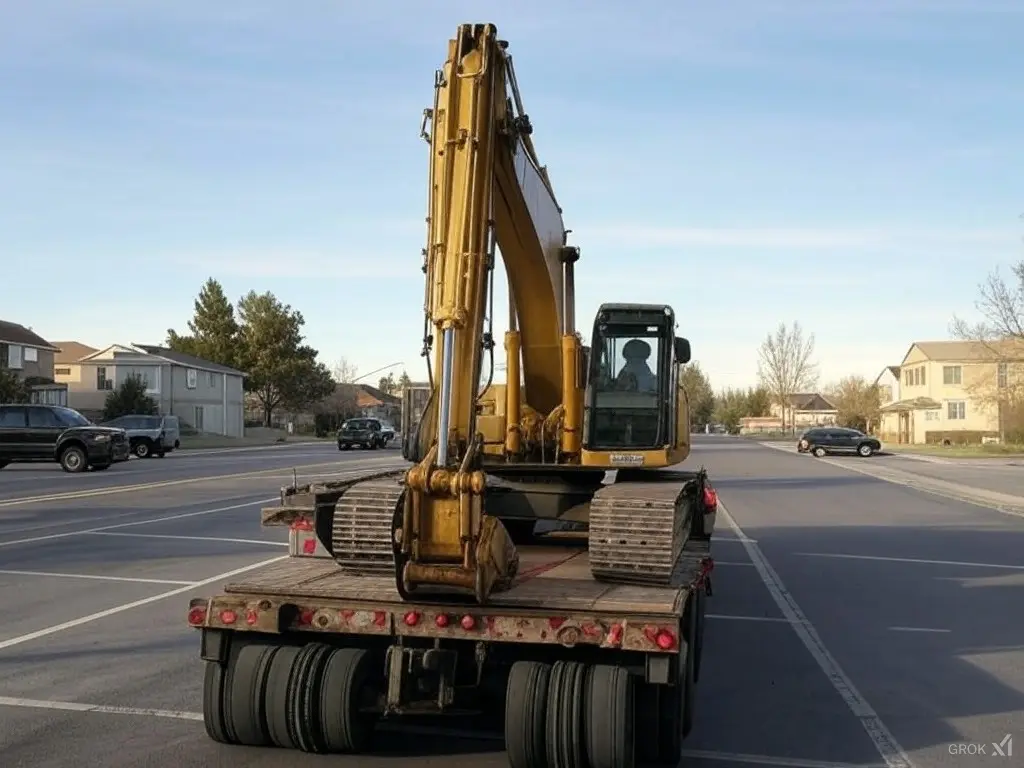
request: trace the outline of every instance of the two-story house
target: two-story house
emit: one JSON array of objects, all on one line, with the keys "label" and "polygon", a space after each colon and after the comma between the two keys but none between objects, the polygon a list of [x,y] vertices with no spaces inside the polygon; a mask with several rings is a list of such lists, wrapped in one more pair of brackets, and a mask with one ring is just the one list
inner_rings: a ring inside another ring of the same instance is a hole
[{"label": "two-story house", "polygon": [[770,408],[770,416],[778,421],[780,427],[790,430],[799,430],[817,426],[835,425],[838,412],[836,406],[820,393],[797,393],[789,396],[784,408],[778,403],[773,403]]},{"label": "two-story house", "polygon": [[1003,410],[1000,403],[1000,391],[1007,391],[1017,381],[1024,358],[1024,344],[1009,342],[990,344],[967,341],[937,341],[912,343],[899,367],[899,392],[896,399],[887,403],[883,400],[881,429],[883,438],[902,443],[976,442],[1000,436]]},{"label": "two-story house", "polygon": [[[148,394],[156,400],[160,413],[177,416],[181,422],[199,432],[236,437],[244,435],[243,372],[196,357],[153,345],[132,344],[128,345],[113,345],[101,350],[89,352],[72,362],[65,361],[57,368],[56,379],[67,383],[69,404],[87,416],[96,417],[102,413],[107,395],[131,375],[139,376],[145,382]],[[69,347],[76,342],[64,342]]]},{"label": "two-story house", "polygon": [[13,372],[21,379],[31,386],[31,402],[55,405],[67,405],[67,387],[54,382],[54,356],[60,349],[28,328],[16,323],[0,320],[0,367]]}]

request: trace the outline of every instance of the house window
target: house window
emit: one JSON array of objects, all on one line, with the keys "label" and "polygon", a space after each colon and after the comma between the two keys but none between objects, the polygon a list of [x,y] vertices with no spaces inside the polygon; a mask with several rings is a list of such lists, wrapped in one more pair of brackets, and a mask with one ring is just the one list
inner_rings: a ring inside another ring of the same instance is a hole
[{"label": "house window", "polygon": [[23,353],[25,362],[38,362],[38,350],[33,347],[25,347]]},{"label": "house window", "polygon": [[997,382],[998,388],[1003,389],[1008,388],[1008,364],[1005,362],[998,363]]},{"label": "house window", "polygon": [[949,401],[947,404],[947,418],[950,420],[964,420],[966,417],[966,407],[965,401]]},{"label": "house window", "polygon": [[7,354],[7,366],[12,369],[22,369],[23,365],[22,360],[22,347],[17,345],[8,345]]},{"label": "house window", "polygon": [[113,381],[107,378],[107,371],[106,367],[99,366],[96,370],[97,382],[97,390],[104,391],[104,390],[109,391],[113,389]]},{"label": "house window", "polygon": [[910,368],[904,371],[904,383],[908,386],[912,385],[913,381],[913,372]]},{"label": "house window", "polygon": [[921,365],[920,372],[920,383],[923,387],[926,383],[926,367]]},{"label": "house window", "polygon": [[186,387],[189,389],[196,389],[197,385],[197,369],[186,369]]},{"label": "house window", "polygon": [[914,386],[918,386],[922,384],[922,368],[915,368],[913,371],[913,382]]},{"label": "house window", "polygon": [[212,372],[208,372],[208,386],[212,388],[216,386],[216,374]]},{"label": "house window", "polygon": [[201,432],[204,431],[204,410],[203,406],[194,406],[194,413],[193,426],[196,430]]},{"label": "house window", "polygon": [[962,384],[962,370],[961,366],[943,366],[943,384],[947,386]]},{"label": "house window", "polygon": [[71,371],[70,367],[57,367],[53,370],[55,375],[70,375]]}]

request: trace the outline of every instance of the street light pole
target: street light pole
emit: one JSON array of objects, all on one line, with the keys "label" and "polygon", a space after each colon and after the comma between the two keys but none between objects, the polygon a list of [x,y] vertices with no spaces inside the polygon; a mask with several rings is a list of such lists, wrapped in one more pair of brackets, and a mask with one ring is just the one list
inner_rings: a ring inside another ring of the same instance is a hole
[{"label": "street light pole", "polygon": [[353,384],[365,378],[381,372],[391,368],[404,365],[404,361],[398,361],[373,370],[367,373],[357,377],[349,382]]}]

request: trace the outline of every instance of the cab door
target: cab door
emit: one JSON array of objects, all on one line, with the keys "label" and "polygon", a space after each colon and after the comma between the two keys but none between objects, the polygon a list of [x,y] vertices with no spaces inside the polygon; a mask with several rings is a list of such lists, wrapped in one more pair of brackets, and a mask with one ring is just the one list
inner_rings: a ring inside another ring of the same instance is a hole
[{"label": "cab door", "polygon": [[29,442],[26,410],[26,406],[16,405],[0,406],[0,459],[17,459],[26,457]]}]

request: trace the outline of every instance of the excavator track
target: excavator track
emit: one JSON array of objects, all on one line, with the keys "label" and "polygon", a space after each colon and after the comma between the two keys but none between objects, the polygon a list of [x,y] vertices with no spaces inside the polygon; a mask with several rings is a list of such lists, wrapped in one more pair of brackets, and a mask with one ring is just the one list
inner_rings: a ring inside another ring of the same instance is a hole
[{"label": "excavator track", "polygon": [[589,515],[589,559],[593,578],[603,581],[658,586],[670,586],[677,563],[682,555],[689,537],[693,504],[688,503],[688,487],[694,480],[675,482],[617,482],[600,489],[591,500]]},{"label": "excavator track", "polygon": [[400,506],[404,489],[401,473],[391,477],[370,479],[353,485],[339,498],[335,507],[332,526],[332,556],[343,572],[356,576],[369,575],[377,576],[394,574],[393,522]]}]

